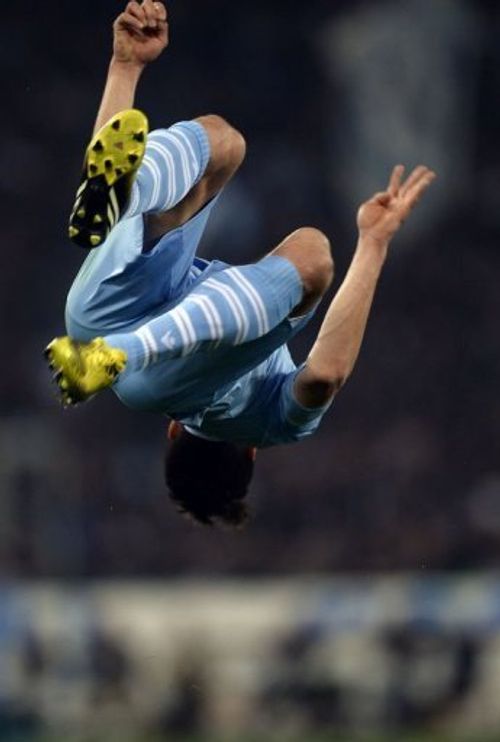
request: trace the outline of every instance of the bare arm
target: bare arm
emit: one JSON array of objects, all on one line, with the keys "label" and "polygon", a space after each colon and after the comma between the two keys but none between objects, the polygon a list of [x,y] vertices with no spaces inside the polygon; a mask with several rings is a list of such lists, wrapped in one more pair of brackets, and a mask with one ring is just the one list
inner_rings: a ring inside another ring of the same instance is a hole
[{"label": "bare arm", "polygon": [[113,26],[113,55],[109,68],[105,87],[94,129],[94,134],[114,115],[123,110],[133,107],[137,84],[146,65],[157,58],[168,44],[168,26],[166,9],[162,3],[151,0],[145,0],[140,4],[136,2],[129,2],[125,11],[118,16]]},{"label": "bare arm", "polygon": [[359,238],[354,256],[345,278],[330,306],[304,368],[297,376],[294,389],[297,400],[306,407],[317,407],[327,404],[349,376],[352,371],[358,356],[378,280],[386,258],[391,239],[435,177],[433,172],[422,166],[414,170],[405,182],[401,184],[404,168],[398,165],[393,171],[386,191],[377,194],[360,208],[358,215]]}]

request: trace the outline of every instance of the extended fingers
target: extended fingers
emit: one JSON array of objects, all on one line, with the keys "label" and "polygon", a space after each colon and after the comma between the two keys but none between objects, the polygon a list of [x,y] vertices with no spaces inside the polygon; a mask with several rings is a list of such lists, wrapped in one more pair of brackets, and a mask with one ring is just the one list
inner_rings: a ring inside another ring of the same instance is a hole
[{"label": "extended fingers", "polygon": [[410,174],[406,180],[401,186],[399,193],[400,196],[405,197],[408,192],[413,188],[413,186],[421,180],[429,170],[427,167],[420,165],[413,170]]},{"label": "extended fingers", "polygon": [[405,169],[403,165],[396,165],[393,170],[389,182],[387,190],[391,197],[397,196],[399,190],[401,185],[401,181],[404,174]]},{"label": "extended fingers", "polygon": [[409,208],[412,208],[420,199],[423,194],[435,179],[436,175],[433,171],[424,167],[409,189],[407,189],[404,198],[406,203]]}]

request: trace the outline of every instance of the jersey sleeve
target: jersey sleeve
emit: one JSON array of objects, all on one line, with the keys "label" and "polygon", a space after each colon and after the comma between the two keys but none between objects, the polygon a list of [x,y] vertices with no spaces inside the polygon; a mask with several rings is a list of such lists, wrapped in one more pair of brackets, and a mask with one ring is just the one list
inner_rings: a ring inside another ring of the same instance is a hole
[{"label": "jersey sleeve", "polygon": [[279,411],[283,440],[286,441],[299,441],[311,435],[316,431],[320,424],[323,416],[331,406],[333,400],[324,406],[313,408],[308,408],[299,403],[295,396],[294,389],[295,380],[298,374],[303,368],[305,364],[303,364],[286,375],[282,385],[279,400]]}]

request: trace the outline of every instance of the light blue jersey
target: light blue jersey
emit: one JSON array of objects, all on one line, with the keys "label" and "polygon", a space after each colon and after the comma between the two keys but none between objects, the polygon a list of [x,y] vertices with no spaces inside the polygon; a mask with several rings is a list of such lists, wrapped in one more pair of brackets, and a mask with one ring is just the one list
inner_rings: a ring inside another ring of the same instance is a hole
[{"label": "light blue jersey", "polygon": [[[194,257],[216,198],[184,225],[166,234],[145,251],[143,212],[161,209],[151,195],[166,203],[161,181],[161,160],[166,158],[158,143],[170,140],[175,142],[168,161],[179,158],[180,194],[199,180],[208,161],[207,136],[199,124],[186,122],[151,134],[146,153],[146,166],[149,158],[152,184],[146,198],[148,209],[141,208],[141,194],[135,190],[133,206],[99,249],[89,253],[69,293],[66,310],[67,334],[83,342],[98,336],[112,336],[108,341],[125,348],[132,362],[136,345],[142,353],[118,378],[112,389],[131,408],[160,412],[182,422],[191,432],[211,439],[242,442],[260,447],[298,440],[315,432],[326,409],[304,409],[294,398],[293,385],[297,370],[285,343],[306,324],[310,317],[289,320],[288,315],[301,298],[301,283],[294,266],[282,257],[272,257],[244,271],[219,261],[205,261]],[[185,333],[194,342],[177,357],[165,356],[168,342],[162,323],[179,330],[179,343]],[[232,317],[235,337],[225,343],[215,334],[217,320],[224,331],[230,332]],[[166,181],[172,192],[176,184],[170,172]],[[201,343],[204,330],[207,334],[207,343]]]}]

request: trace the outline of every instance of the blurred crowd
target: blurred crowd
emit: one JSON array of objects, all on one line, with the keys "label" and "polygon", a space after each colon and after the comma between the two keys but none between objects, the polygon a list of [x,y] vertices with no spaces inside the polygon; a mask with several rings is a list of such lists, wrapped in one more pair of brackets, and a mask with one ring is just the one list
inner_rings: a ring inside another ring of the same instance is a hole
[{"label": "blurred crowd", "polygon": [[[126,411],[110,394],[72,412],[57,409],[40,352],[50,338],[63,332],[64,298],[83,256],[64,236],[83,151],[98,105],[110,50],[111,22],[122,6],[119,2],[60,3],[51,9],[28,0],[5,9],[0,58],[7,87],[0,124],[2,248],[0,259],[3,353],[0,380],[0,573],[9,576],[158,575],[197,572],[255,573],[340,570],[455,569],[499,565],[500,521],[499,397],[496,390],[500,359],[497,324],[500,315],[499,188],[498,104],[500,7],[485,0],[442,0],[439,17],[433,2],[283,2],[171,0],[171,44],[164,57],[146,73],[137,101],[156,127],[209,111],[225,116],[245,133],[249,145],[247,163],[222,198],[203,244],[203,255],[239,263],[257,258],[300,224],[315,224],[331,236],[337,269],[336,290],[353,251],[357,202],[382,186],[391,165],[401,158],[423,159],[440,172],[434,194],[397,241],[383,277],[358,367],[315,438],[293,448],[282,447],[259,453],[252,499],[256,513],[252,524],[242,534],[203,530],[179,518],[168,501],[162,479],[166,419]],[[321,314],[293,344],[297,360],[303,359],[319,326]],[[389,19],[392,25],[387,38],[375,32]]]},{"label": "blurred crowd", "polygon": [[[477,669],[482,648],[476,637],[442,633],[430,628],[408,625],[367,637],[345,638],[308,628],[296,627],[272,646],[272,670],[266,666],[257,668],[254,689],[236,706],[245,721],[237,726],[260,733],[272,729],[275,734],[289,735],[299,731],[302,736],[321,731],[338,732],[384,729],[426,728],[452,722],[462,701],[476,692],[479,682]],[[36,740],[48,729],[62,727],[69,733],[76,725],[68,722],[54,704],[70,676],[72,710],[84,722],[87,734],[108,731],[112,739],[122,739],[133,731],[147,731],[157,739],[171,740],[178,735],[206,734],[207,728],[218,726],[226,731],[234,725],[231,699],[222,697],[217,676],[219,669],[210,656],[210,647],[194,652],[188,644],[181,645],[170,660],[174,669],[156,678],[158,699],[147,709],[139,689],[142,678],[129,648],[120,639],[97,629],[60,651],[56,646],[63,637],[55,636],[48,643],[35,633],[24,635],[16,659],[17,681],[22,684],[22,693],[8,693],[0,701],[0,733],[5,740]],[[361,676],[349,680],[342,676],[342,664],[349,649],[357,648],[356,643],[380,658],[384,675],[383,683],[363,683]]]},{"label": "blurred crowd", "polygon": [[[78,589],[58,588],[46,583],[2,592],[0,659],[9,672],[0,679],[0,736],[2,740],[64,739],[79,742],[83,740],[136,740],[138,731],[149,732],[148,740],[215,739],[309,740],[322,731],[324,738],[365,739],[368,732],[406,740],[404,730],[428,729],[454,740],[466,731],[484,741],[498,728],[499,648],[498,599],[494,607],[489,594],[498,591],[498,580],[474,581],[385,579],[379,582],[319,581],[259,580],[242,587],[237,581],[177,581],[175,585],[122,583],[118,589],[104,582],[94,590],[86,584]],[[438,609],[434,617],[423,618],[422,604]],[[471,611],[467,604],[471,591],[477,601]]]}]

